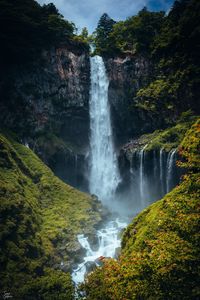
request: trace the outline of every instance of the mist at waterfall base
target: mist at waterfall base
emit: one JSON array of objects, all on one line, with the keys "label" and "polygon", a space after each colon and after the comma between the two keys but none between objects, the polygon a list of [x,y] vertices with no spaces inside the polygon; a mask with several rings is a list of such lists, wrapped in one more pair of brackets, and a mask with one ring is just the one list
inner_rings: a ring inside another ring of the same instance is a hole
[{"label": "mist at waterfall base", "polygon": [[111,123],[110,108],[108,98],[108,90],[109,82],[103,60],[100,56],[95,56],[90,58],[91,69],[90,110],[90,152],[88,156],[89,166],[88,170],[89,186],[89,192],[97,196],[104,206],[111,212],[110,219],[97,230],[97,245],[91,245],[88,237],[81,234],[78,235],[78,240],[85,252],[85,256],[82,261],[74,269],[72,273],[73,280],[77,284],[83,281],[85,275],[91,267],[98,266],[100,263],[99,257],[115,257],[116,251],[120,246],[120,231],[127,226],[129,221],[139,212],[149,204],[161,197],[172,188],[175,183],[174,178],[175,171],[176,149],[174,149],[168,154],[163,151],[147,154],[145,151],[146,145],[140,150],[135,152],[132,157],[131,163],[127,160],[124,166],[118,160],[113,141],[113,135]]}]

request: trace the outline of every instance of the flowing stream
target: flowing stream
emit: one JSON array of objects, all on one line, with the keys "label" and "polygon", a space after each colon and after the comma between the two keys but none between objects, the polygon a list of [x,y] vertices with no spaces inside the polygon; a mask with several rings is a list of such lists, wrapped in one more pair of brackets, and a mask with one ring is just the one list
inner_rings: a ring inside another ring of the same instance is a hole
[{"label": "flowing stream", "polygon": [[76,269],[72,274],[72,278],[75,283],[79,283],[84,281],[84,277],[88,270],[90,271],[94,266],[99,266],[101,263],[100,257],[114,257],[116,251],[120,246],[121,241],[119,235],[120,231],[127,226],[127,223],[123,222],[118,219],[114,221],[109,221],[105,227],[97,231],[98,243],[98,250],[93,250],[89,242],[87,237],[82,234],[78,235],[78,240],[82,247],[86,250],[86,254],[84,258],[83,262],[80,263]]},{"label": "flowing stream", "polygon": [[[97,195],[104,205],[111,207],[114,205],[116,190],[120,182],[120,178],[116,154],[114,150],[112,128],[111,124],[110,109],[108,101],[108,91],[109,81],[107,77],[105,66],[102,57],[98,56],[95,56],[90,58],[91,72],[90,108],[90,155],[89,178],[89,183],[90,193]],[[99,257],[114,257],[115,255],[116,249],[120,247],[120,243],[119,232],[128,224],[118,219],[109,221],[102,229],[97,231],[98,243],[98,250],[93,250],[86,236],[80,234],[78,237],[79,242],[85,250],[86,252],[84,259],[72,273],[72,277],[75,283],[82,282],[87,271],[87,267],[92,264],[99,265]]]}]

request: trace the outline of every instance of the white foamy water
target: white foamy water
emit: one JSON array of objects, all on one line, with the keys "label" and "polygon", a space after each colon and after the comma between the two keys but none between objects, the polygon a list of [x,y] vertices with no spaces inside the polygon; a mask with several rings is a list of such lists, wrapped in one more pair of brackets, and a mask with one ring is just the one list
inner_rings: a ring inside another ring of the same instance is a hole
[{"label": "white foamy water", "polygon": [[172,184],[172,180],[173,168],[175,164],[175,159],[176,149],[172,149],[169,153],[168,155],[167,164],[167,175],[166,179],[167,193],[170,192]]},{"label": "white foamy water", "polygon": [[120,241],[119,232],[128,225],[127,224],[126,222],[123,222],[118,219],[114,220],[116,221],[110,221],[105,227],[100,230],[97,231],[98,243],[98,249],[93,251],[87,237],[86,237],[82,234],[78,235],[78,240],[79,242],[86,251],[86,255],[84,258],[83,262],[80,263],[77,268],[73,271],[72,276],[73,281],[77,284],[84,281],[84,277],[87,271],[87,264],[90,263],[97,266],[99,265],[99,260],[97,259],[101,256],[106,257],[114,257],[115,255],[116,249],[120,247],[121,239]]}]

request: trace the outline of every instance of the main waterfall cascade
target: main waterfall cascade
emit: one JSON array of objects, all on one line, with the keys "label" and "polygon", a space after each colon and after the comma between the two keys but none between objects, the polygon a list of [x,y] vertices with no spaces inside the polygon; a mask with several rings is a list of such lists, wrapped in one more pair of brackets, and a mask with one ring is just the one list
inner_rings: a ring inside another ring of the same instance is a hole
[{"label": "main waterfall cascade", "polygon": [[[110,112],[110,108],[108,100],[108,90],[109,82],[103,60],[100,56],[95,56],[90,58],[91,70],[91,79],[90,100],[89,104],[90,112],[90,142],[89,165],[89,190],[91,194],[95,194],[112,212],[118,210],[121,214],[132,217],[143,209],[149,204],[158,199],[171,190],[172,187],[177,183],[175,163],[176,159],[176,149],[173,149],[168,153],[161,149],[158,151],[149,152],[145,150],[148,145],[143,146],[140,150],[135,151],[130,162],[130,175],[129,186],[125,184],[125,191],[119,187],[123,184],[119,173],[117,156],[114,148]],[[78,235],[78,241],[85,250],[86,254],[81,263],[73,270],[72,277],[75,283],[82,282],[89,266],[98,265],[98,259],[100,256],[111,257],[115,257],[115,250],[120,247],[120,243],[119,232],[128,224],[124,219],[114,218],[97,231],[98,244],[93,250],[87,237],[82,234]],[[76,160],[76,169],[77,167],[77,158]]]},{"label": "main waterfall cascade", "polygon": [[111,124],[110,111],[108,100],[108,89],[109,83],[102,57],[98,56],[95,56],[90,58],[91,68],[91,81],[90,104],[90,128],[91,132],[90,143],[90,166],[89,185],[90,193],[97,195],[105,205],[114,200],[116,189],[120,181],[120,177],[118,169],[117,158],[113,145],[113,137]]},{"label": "main waterfall cascade", "polygon": [[[116,190],[120,182],[120,177],[118,167],[117,156],[113,144],[113,138],[110,114],[110,109],[108,101],[108,88],[109,84],[103,60],[100,56],[95,56],[90,58],[91,70],[90,110],[90,129],[91,133],[90,140],[89,171],[89,189],[91,194],[97,195],[104,205],[108,206],[111,208],[115,201]],[[84,280],[84,276],[87,270],[87,264],[90,263],[98,265],[98,258],[101,256],[110,257],[114,257],[116,249],[120,247],[120,242],[119,233],[127,224],[126,222],[116,219],[109,222],[100,230],[97,231],[98,243],[98,249],[94,252],[87,238],[83,235],[79,235],[78,238],[79,242],[86,251],[86,255],[83,262],[79,264],[72,274],[72,278],[76,284]]]}]

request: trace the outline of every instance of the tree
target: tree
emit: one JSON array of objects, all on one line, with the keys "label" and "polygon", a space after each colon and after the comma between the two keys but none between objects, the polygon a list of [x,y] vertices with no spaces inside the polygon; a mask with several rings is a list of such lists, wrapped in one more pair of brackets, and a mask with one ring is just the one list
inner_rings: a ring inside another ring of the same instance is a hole
[{"label": "tree", "polygon": [[82,30],[80,35],[83,39],[87,40],[88,38],[88,30],[85,26]]},{"label": "tree", "polygon": [[103,52],[109,49],[109,35],[111,32],[113,28],[113,26],[116,22],[105,13],[101,16],[101,17],[98,23],[98,25],[95,31],[95,35],[96,35],[95,41],[97,52]]}]

